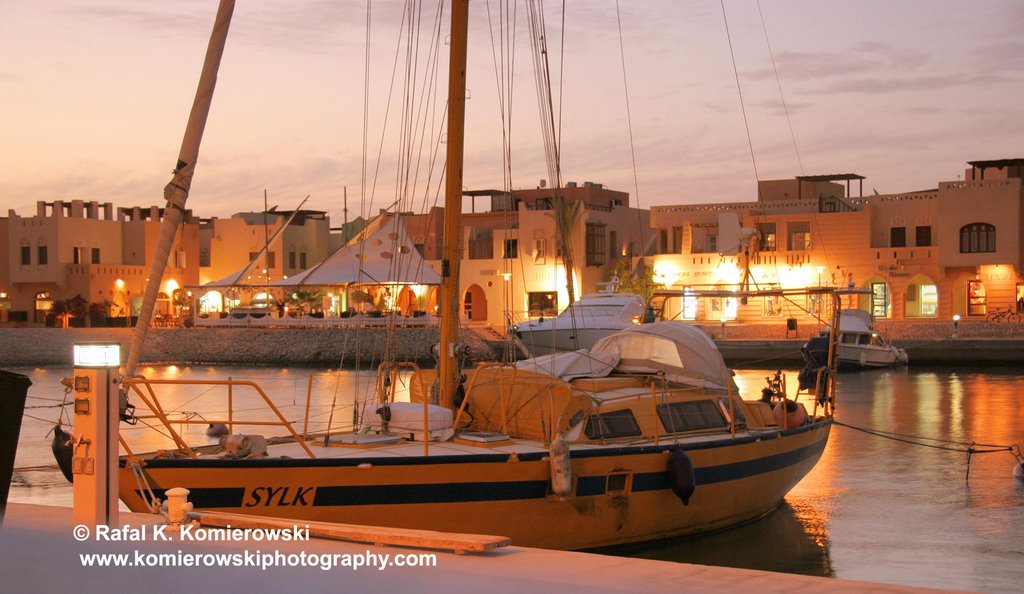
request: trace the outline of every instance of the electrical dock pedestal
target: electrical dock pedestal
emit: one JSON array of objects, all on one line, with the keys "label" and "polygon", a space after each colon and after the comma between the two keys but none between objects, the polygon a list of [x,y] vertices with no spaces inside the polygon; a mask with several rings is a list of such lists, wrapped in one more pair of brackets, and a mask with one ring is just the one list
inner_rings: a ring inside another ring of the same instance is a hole
[{"label": "electrical dock pedestal", "polygon": [[74,439],[72,464],[74,505],[73,518],[76,525],[94,526],[101,525],[112,526],[118,524],[118,509],[119,411],[118,382],[120,362],[120,343],[83,343],[73,345],[74,371],[72,388],[73,392],[72,422]]}]

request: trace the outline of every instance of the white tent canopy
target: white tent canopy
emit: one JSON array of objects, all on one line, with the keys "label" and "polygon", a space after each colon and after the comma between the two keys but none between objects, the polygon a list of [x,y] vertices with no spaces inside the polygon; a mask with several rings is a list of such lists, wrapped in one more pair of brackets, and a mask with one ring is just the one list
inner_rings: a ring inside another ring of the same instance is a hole
[{"label": "white tent canopy", "polygon": [[389,213],[378,216],[351,241],[337,250],[322,262],[313,267],[270,285],[291,287],[303,285],[312,286],[324,286],[360,283],[389,284],[440,284],[440,276],[430,265],[425,262],[410,240],[399,215]]}]

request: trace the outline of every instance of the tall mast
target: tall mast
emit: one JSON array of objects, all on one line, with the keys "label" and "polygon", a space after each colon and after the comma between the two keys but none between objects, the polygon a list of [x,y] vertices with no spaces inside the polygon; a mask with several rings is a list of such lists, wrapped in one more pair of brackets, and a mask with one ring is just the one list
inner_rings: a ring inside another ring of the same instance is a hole
[{"label": "tall mast", "polygon": [[459,369],[454,350],[459,331],[459,276],[462,242],[461,210],[462,205],[465,99],[468,32],[468,0],[452,0],[448,97],[445,214],[443,237],[444,246],[442,262],[440,352],[438,373],[440,392],[440,406],[452,407]]},{"label": "tall mast", "polygon": [[203,68],[172,179],[163,190],[167,204],[153,258],[139,316],[125,369],[125,376],[133,375],[139,359],[143,343],[152,317],[153,311],[174,238],[183,216],[202,137],[212,101],[218,72],[235,3],[234,0],[221,0],[219,6],[204,62]]}]

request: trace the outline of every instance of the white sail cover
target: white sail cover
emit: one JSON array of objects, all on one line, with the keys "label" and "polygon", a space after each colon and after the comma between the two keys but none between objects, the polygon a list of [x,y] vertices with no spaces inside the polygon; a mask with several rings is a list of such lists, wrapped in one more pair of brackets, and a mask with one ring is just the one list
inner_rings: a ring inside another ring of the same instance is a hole
[{"label": "white sail cover", "polygon": [[676,383],[723,390],[730,386],[735,387],[732,376],[714,342],[699,328],[677,321],[665,321],[624,330],[600,339],[589,352],[584,350],[529,359],[516,363],[519,368],[556,376],[566,380],[581,377],[604,377],[613,371],[628,373],[664,373],[667,379]]},{"label": "white sail cover", "polygon": [[296,286],[300,285],[321,286],[362,283],[440,284],[440,276],[430,265],[425,262],[410,240],[399,215],[389,213],[378,216],[351,241],[337,250],[321,263],[286,279],[273,283],[272,286]]}]

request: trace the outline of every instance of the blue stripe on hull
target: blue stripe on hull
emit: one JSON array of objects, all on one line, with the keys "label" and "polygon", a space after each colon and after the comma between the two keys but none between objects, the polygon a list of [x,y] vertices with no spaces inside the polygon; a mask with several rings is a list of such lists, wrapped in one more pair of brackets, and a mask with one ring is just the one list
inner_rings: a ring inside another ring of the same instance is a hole
[{"label": "blue stripe on hull", "polygon": [[[470,502],[537,499],[546,497],[548,493],[548,480],[535,481],[507,481],[459,483],[334,486],[318,486],[312,504],[316,507]],[[751,460],[694,469],[697,486],[742,479],[783,469],[820,455],[826,445],[827,439],[818,439],[814,443],[799,449]],[[242,507],[246,489],[242,487],[190,489],[190,498],[196,508],[233,508]],[[633,493],[670,489],[667,472],[634,473],[632,485]],[[606,489],[606,475],[580,476],[577,481],[576,497],[604,495]],[[661,452],[673,446],[645,446],[628,448],[614,448],[616,455]],[[495,461],[493,455],[478,456],[444,456],[452,462],[468,461],[481,462],[476,458],[486,457],[489,462]],[[176,468],[187,468],[193,466],[189,460],[171,460]],[[577,452],[572,452],[572,458],[595,457],[593,453],[608,450],[589,450],[585,456],[577,456]],[[153,490],[159,499],[165,499],[163,490]],[[410,465],[419,464],[420,458],[413,464],[406,458],[403,463]],[[309,462],[301,460],[284,460],[279,462]],[[791,432],[804,432],[802,427]],[[376,465],[381,459],[373,459]]]}]

